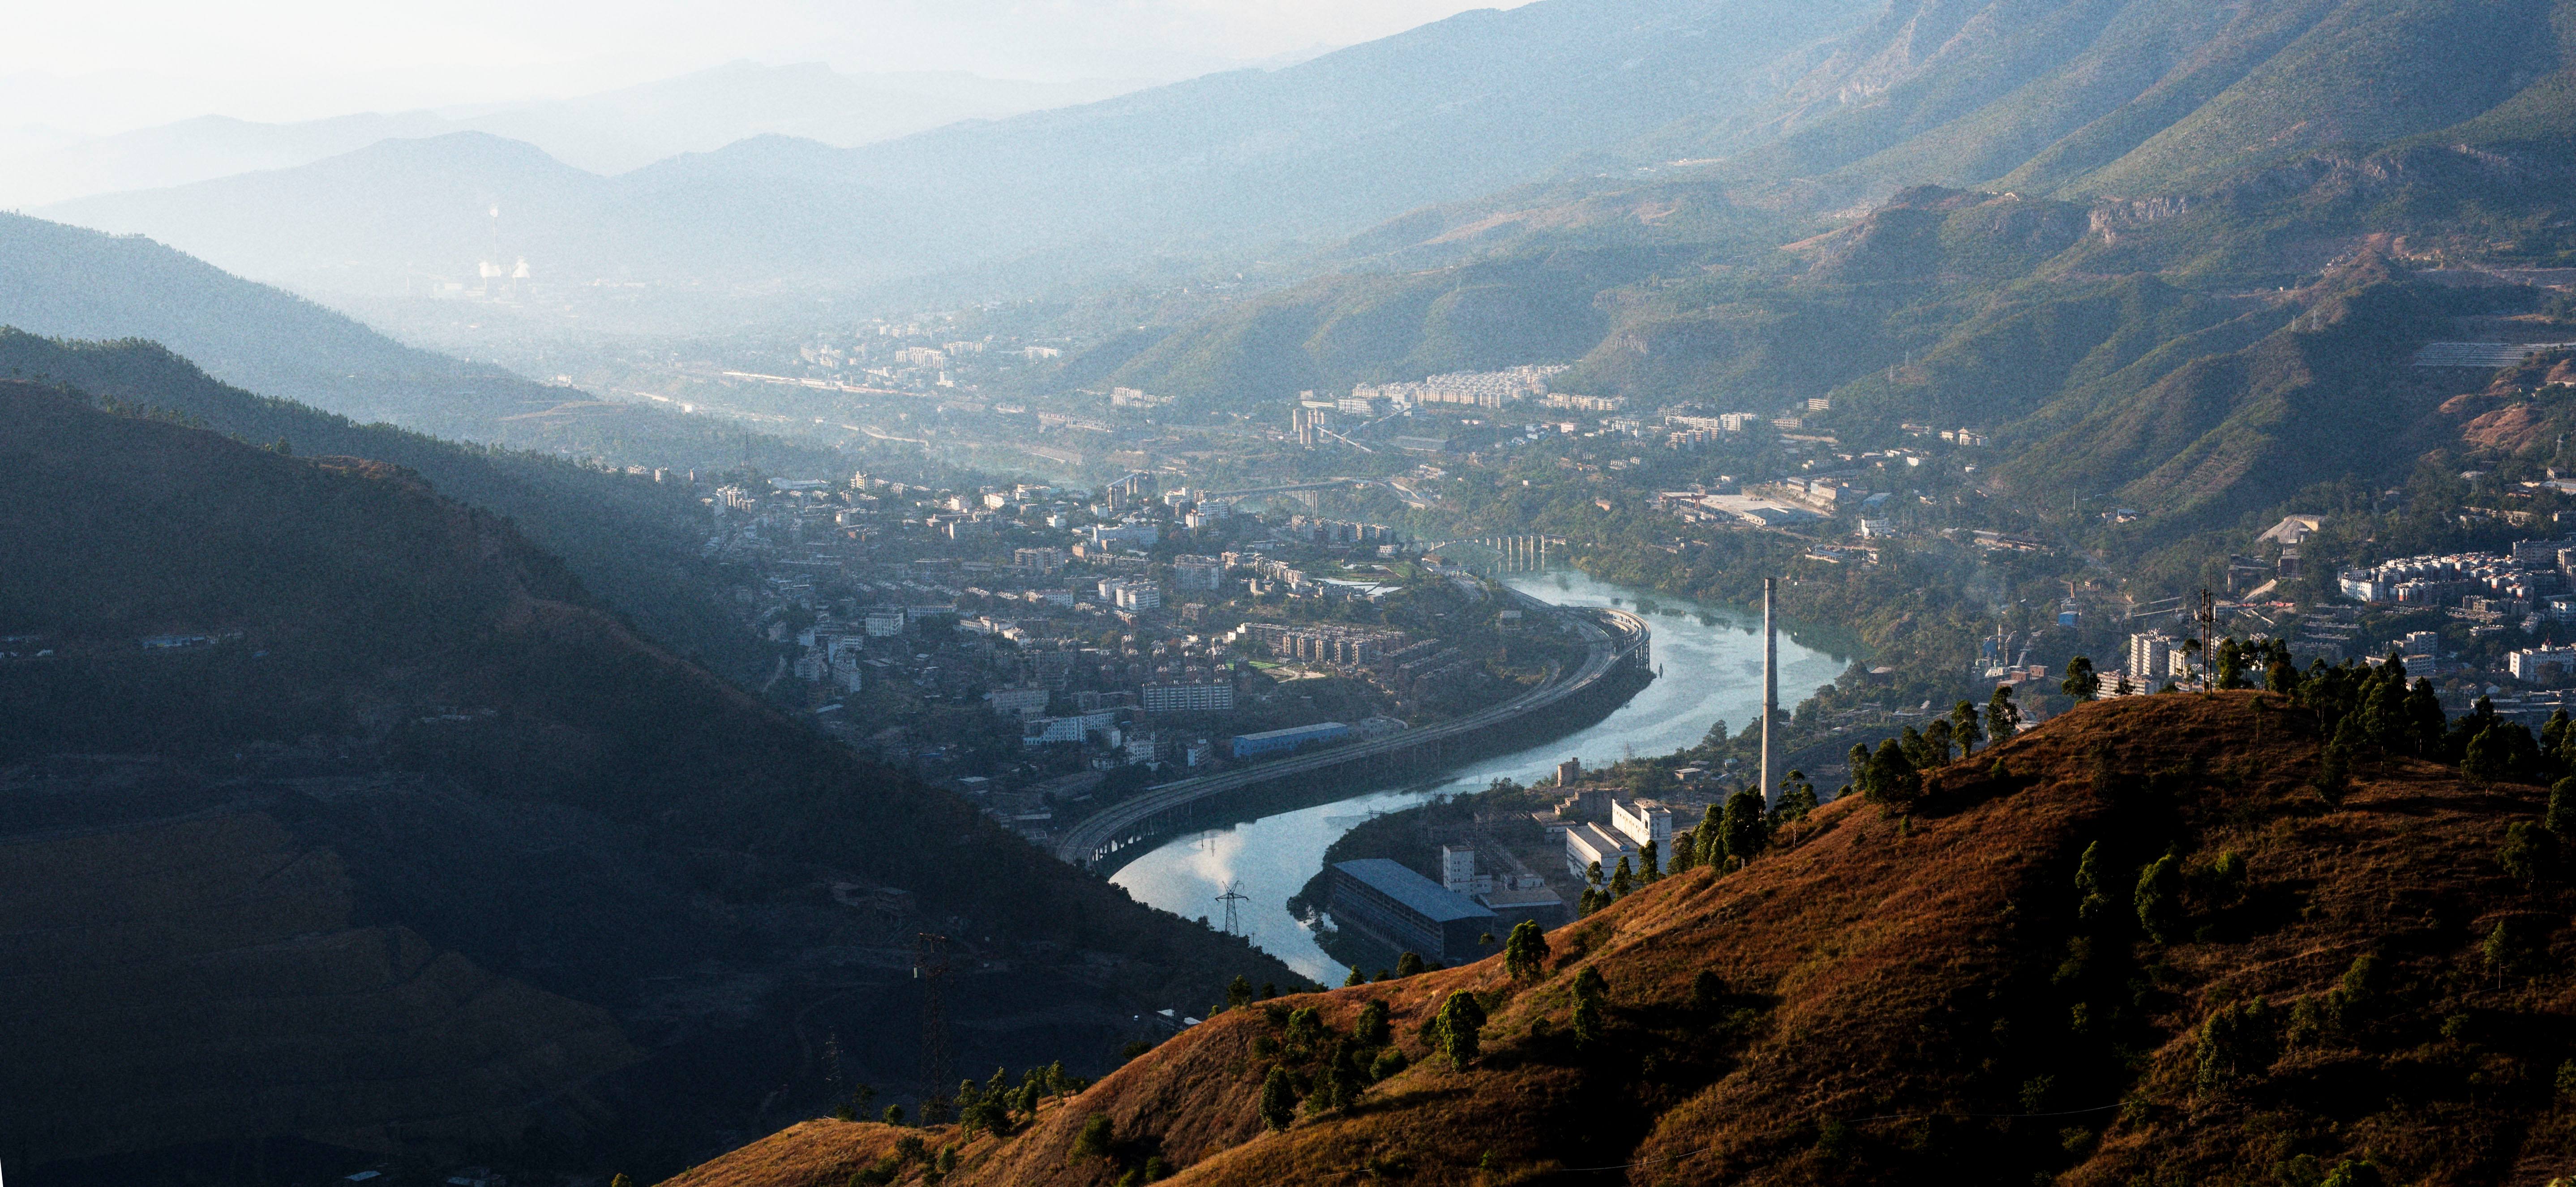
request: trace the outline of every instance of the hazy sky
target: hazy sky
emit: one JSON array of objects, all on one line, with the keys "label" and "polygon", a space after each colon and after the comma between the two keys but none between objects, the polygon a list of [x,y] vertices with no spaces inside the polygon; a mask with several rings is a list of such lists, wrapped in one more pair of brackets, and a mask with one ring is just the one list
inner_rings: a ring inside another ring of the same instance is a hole
[{"label": "hazy sky", "polygon": [[445,0],[433,4],[379,0],[88,0],[17,6],[0,46],[0,126],[44,125],[93,134],[208,113],[272,120],[580,93],[635,83],[744,58],[773,63],[820,60],[851,71],[960,69],[1017,78],[1174,78],[1314,47],[1362,42],[1471,8],[1515,5],[1454,0],[725,0]]}]

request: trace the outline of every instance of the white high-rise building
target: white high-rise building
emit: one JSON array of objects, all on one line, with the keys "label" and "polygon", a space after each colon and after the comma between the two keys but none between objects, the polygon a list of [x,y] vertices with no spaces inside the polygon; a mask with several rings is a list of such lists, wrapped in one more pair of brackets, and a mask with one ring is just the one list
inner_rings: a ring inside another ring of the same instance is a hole
[{"label": "white high-rise building", "polygon": [[2152,631],[2131,635],[2129,642],[2129,652],[2126,669],[2135,681],[2151,684],[2162,679],[2170,673],[2172,656],[2177,642],[2173,637],[2161,631]]},{"label": "white high-rise building", "polygon": [[1441,847],[1442,885],[1454,893],[1465,894],[1472,893],[1475,880],[1475,851],[1469,847],[1446,845]]}]

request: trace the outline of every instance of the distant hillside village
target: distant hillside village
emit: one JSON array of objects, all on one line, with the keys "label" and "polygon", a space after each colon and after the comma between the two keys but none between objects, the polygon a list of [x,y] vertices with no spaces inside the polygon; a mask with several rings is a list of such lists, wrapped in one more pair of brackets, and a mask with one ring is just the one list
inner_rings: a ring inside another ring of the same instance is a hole
[{"label": "distant hillside village", "polygon": [[[2393,654],[2411,677],[2431,678],[2456,710],[2485,695],[2499,713],[2537,725],[2559,710],[2576,708],[2569,695],[2576,682],[2576,535],[2516,541],[2504,551],[2402,556],[2337,570],[2330,587],[2339,603],[2305,607],[2271,598],[2282,579],[2300,574],[2302,546],[2325,524],[2324,516],[2298,515],[2287,517],[2257,538],[2277,554],[2268,564],[2243,556],[2229,557],[2230,576],[2251,586],[2223,600],[2213,598],[2209,611],[2217,633],[2259,642],[2276,636],[2270,624],[2296,615],[2293,630],[2283,636],[2302,662],[2383,662]],[[2192,687],[2210,675],[2216,658],[2201,643],[2189,607],[2167,604],[2133,617],[2175,619],[2174,624],[2131,633],[2123,653],[2100,665],[2103,697],[2151,693],[2169,685]],[[2080,614],[2072,598],[2065,614]]]},{"label": "distant hillside village", "polygon": [[860,472],[846,481],[730,481],[704,494],[713,529],[705,549],[759,579],[736,587],[737,612],[787,652],[771,691],[803,685],[798,699],[822,726],[869,752],[966,793],[995,817],[1034,840],[1144,785],[1444,720],[1513,694],[1580,648],[1521,628],[1522,613],[1460,567],[1387,526],[1294,512],[1246,513],[1231,499],[1132,472],[1096,489],[1025,483],[955,492]]}]

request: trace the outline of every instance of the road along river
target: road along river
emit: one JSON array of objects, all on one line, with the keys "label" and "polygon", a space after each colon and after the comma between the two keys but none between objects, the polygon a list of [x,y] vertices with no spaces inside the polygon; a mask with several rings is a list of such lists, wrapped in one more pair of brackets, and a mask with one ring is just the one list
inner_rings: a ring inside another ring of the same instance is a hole
[{"label": "road along river", "polygon": [[[1578,573],[1520,575],[1505,579],[1516,588],[1562,606],[1652,606],[1653,658],[1662,675],[1599,723],[1552,741],[1478,760],[1414,785],[1368,785],[1356,779],[1350,797],[1173,839],[1126,862],[1111,878],[1139,900],[1190,918],[1224,916],[1218,897],[1231,882],[1240,881],[1239,923],[1256,944],[1316,981],[1338,986],[1348,970],[1327,956],[1284,904],[1320,867],[1324,848],[1368,814],[1407,807],[1437,795],[1477,790],[1504,776],[1526,783],[1548,776],[1565,757],[1580,757],[1588,768],[1628,756],[1661,754],[1697,743],[1720,718],[1739,729],[1760,715],[1762,647],[1759,610],[1708,606],[1594,581]],[[1842,673],[1849,661],[1782,638],[1779,651],[1781,699],[1792,704]]]}]

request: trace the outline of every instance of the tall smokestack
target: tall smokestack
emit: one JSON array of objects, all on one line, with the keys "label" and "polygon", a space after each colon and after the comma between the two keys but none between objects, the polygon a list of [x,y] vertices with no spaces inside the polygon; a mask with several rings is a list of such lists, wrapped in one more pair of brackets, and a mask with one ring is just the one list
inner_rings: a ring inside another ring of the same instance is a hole
[{"label": "tall smokestack", "polygon": [[1778,688],[1776,668],[1777,653],[1773,609],[1776,579],[1765,577],[1763,587],[1763,678],[1764,688],[1760,740],[1760,790],[1766,809],[1773,807],[1777,794],[1772,761],[1772,729],[1778,706]]}]

